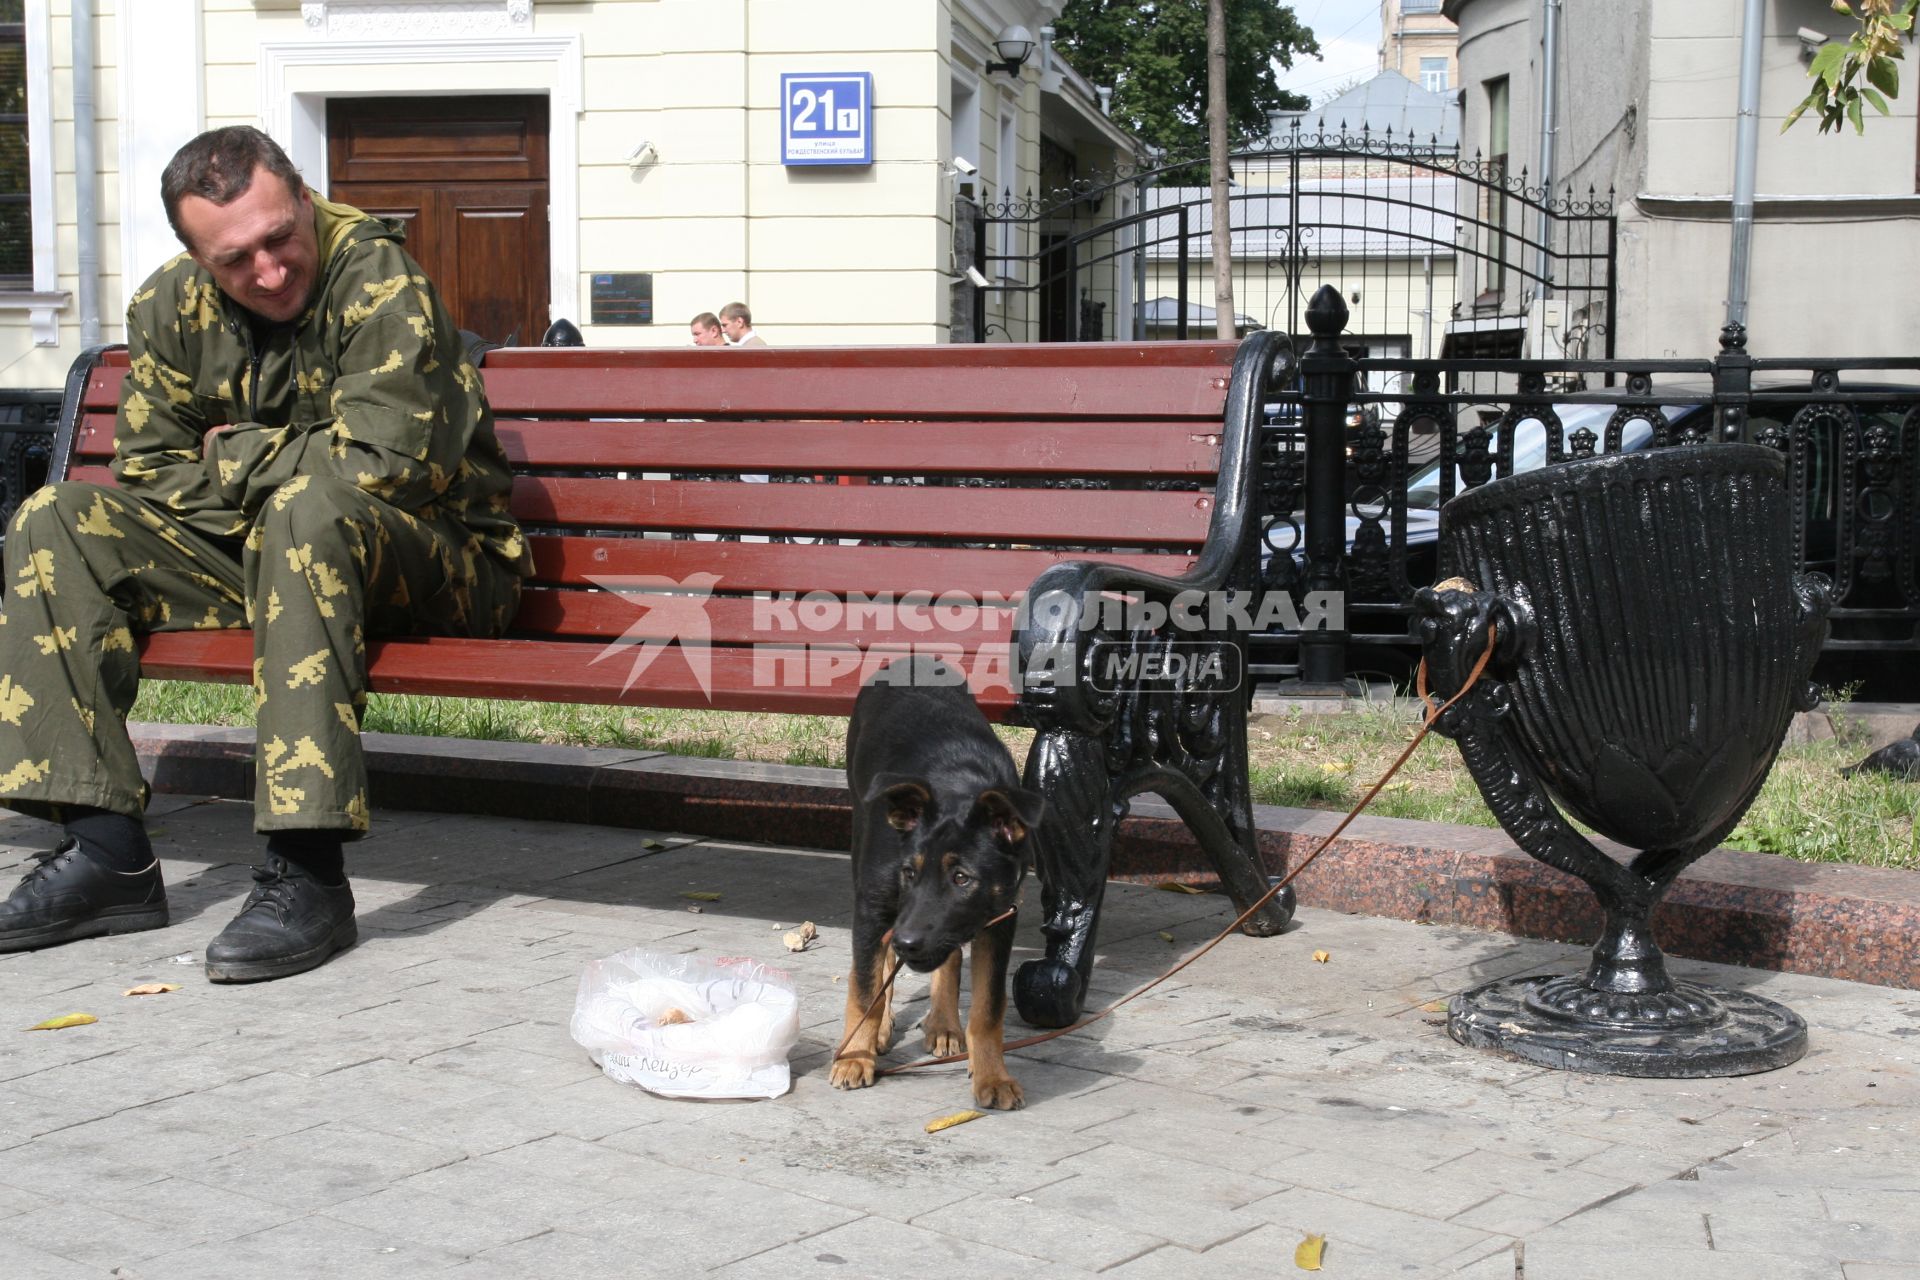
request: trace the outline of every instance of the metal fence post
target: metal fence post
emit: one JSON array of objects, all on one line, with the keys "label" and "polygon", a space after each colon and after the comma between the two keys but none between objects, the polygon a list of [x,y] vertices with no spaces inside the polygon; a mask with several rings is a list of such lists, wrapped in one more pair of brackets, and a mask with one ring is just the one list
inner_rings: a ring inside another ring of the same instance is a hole
[{"label": "metal fence post", "polygon": [[1747,338],[1744,325],[1731,323],[1722,327],[1720,338],[1721,349],[1714,361],[1713,386],[1720,438],[1727,442],[1742,442],[1745,438],[1751,391],[1752,359],[1746,349]]},{"label": "metal fence post", "polygon": [[1177,224],[1177,303],[1176,338],[1183,341],[1189,338],[1188,307],[1189,290],[1188,275],[1190,259],[1189,212],[1187,206],[1183,205],[1179,208]]},{"label": "metal fence post", "polygon": [[1334,286],[1322,285],[1308,304],[1306,318],[1313,337],[1300,361],[1307,436],[1305,515],[1306,592],[1330,592],[1341,605],[1334,615],[1340,624],[1302,632],[1299,642],[1299,680],[1303,686],[1329,686],[1336,693],[1344,690],[1347,638],[1345,619],[1345,430],[1347,411],[1355,380],[1355,363],[1338,342],[1350,316],[1345,300]]}]

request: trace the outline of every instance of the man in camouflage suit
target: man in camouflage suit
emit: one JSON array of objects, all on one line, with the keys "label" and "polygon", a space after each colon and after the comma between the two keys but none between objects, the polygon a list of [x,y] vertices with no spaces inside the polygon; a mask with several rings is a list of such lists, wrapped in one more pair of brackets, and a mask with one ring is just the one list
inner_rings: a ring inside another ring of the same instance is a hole
[{"label": "man in camouflage suit", "polygon": [[479,377],[439,296],[388,225],[308,191],[282,150],[257,129],[212,130],[184,146],[163,175],[165,209],[187,252],[160,269],[132,298],[126,323],[131,364],[115,425],[115,489],[71,482],[47,486],[21,504],[5,542],[4,610],[0,610],[0,805],[64,824],[66,836],[0,905],[0,952],[166,925],[165,887],[142,818],[147,792],[124,723],[139,684],[134,635],[149,631],[253,627],[258,744],[255,825],[268,839],[247,905],[207,949],[212,981],[271,979],[315,967],[357,938],[341,843],[366,833],[369,817],[359,723],[364,706],[366,637],[403,634],[498,635],[512,618],[531,558],[507,507],[510,478]]}]

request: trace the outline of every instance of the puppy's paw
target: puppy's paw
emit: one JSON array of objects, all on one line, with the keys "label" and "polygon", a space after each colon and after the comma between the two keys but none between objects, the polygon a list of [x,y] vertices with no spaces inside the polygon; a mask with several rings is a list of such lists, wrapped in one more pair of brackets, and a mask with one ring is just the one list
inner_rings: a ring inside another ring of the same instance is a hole
[{"label": "puppy's paw", "polygon": [[858,1054],[845,1057],[835,1061],[831,1066],[829,1079],[832,1086],[837,1089],[848,1090],[869,1087],[875,1082],[875,1061],[870,1055]]},{"label": "puppy's paw", "polygon": [[979,1077],[973,1081],[973,1097],[976,1105],[989,1109],[1002,1110],[1020,1109],[1023,1105],[1024,1097],[1022,1088],[1012,1077],[1003,1075],[996,1078]]},{"label": "puppy's paw", "polygon": [[939,1020],[929,1016],[923,1025],[925,1044],[930,1054],[941,1057],[966,1053],[966,1038],[964,1030],[957,1023]]}]

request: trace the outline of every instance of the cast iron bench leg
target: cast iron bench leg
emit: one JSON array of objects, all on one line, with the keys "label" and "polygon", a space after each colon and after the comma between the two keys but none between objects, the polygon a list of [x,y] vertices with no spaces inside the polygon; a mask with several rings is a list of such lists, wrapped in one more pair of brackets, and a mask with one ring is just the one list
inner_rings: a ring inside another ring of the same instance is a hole
[{"label": "cast iron bench leg", "polygon": [[[1164,795],[1195,834],[1239,913],[1267,892],[1269,883],[1258,855],[1247,771],[1245,706],[1235,693],[1196,710],[1215,718],[1195,735],[1155,732],[1123,734],[1118,740],[1152,747],[1153,757],[1130,766],[1117,758],[1106,737],[1067,728],[1040,731],[1028,756],[1025,785],[1046,796],[1048,810],[1036,834],[1035,864],[1042,886],[1046,957],[1022,964],[1014,981],[1016,1005],[1022,1019],[1033,1027],[1067,1026],[1080,1016],[1092,970],[1100,907],[1111,862],[1112,840],[1132,795],[1152,789]],[[1158,720],[1160,729],[1177,709],[1167,694],[1124,697],[1115,724],[1139,728],[1148,720]],[[1242,931],[1255,937],[1280,933],[1292,919],[1296,895],[1288,887],[1242,924]],[[1196,736],[1216,749],[1198,758],[1179,744]]]}]

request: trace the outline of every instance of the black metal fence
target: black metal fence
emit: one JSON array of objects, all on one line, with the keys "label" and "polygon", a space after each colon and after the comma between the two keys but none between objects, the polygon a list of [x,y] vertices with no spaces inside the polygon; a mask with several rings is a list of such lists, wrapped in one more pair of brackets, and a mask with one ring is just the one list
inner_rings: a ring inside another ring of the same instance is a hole
[{"label": "black metal fence", "polygon": [[[1610,192],[1552,192],[1509,170],[1506,156],[1462,155],[1456,145],[1295,119],[1290,129],[1238,143],[1231,151],[1229,197],[1236,328],[1299,331],[1305,298],[1318,284],[1332,284],[1350,301],[1353,324],[1345,342],[1373,356],[1431,358],[1450,354],[1516,358],[1523,352],[1598,358],[1611,356],[1616,226]],[[1012,340],[1144,340],[1214,335],[1211,198],[1205,157],[1161,157],[1140,166],[1085,177],[1042,164],[1042,190],[1021,196],[1001,191],[985,202],[971,257],[995,283],[976,321],[975,340],[988,336],[987,311],[999,302],[1004,322],[994,334]]]},{"label": "black metal fence", "polygon": [[61,394],[57,391],[0,389],[0,544],[4,541],[5,527],[21,499],[45,482],[54,433],[60,416]]},{"label": "black metal fence", "polygon": [[1910,659],[1920,644],[1920,359],[1753,359],[1739,330],[1725,331],[1714,358],[1687,360],[1464,360],[1355,359],[1346,348],[1347,308],[1339,289],[1323,286],[1307,310],[1312,340],[1302,339],[1295,368],[1272,393],[1263,452],[1264,525],[1263,578],[1269,589],[1344,592],[1344,630],[1262,638],[1255,651],[1254,676],[1330,686],[1367,669],[1404,677],[1415,651],[1408,627],[1413,592],[1453,573],[1438,539],[1439,508],[1453,495],[1490,479],[1573,457],[1717,440],[1750,441],[1779,449],[1787,456],[1794,539],[1802,565],[1832,579],[1834,604],[1823,678],[1835,684],[1858,672],[1881,681],[1920,683]]}]

